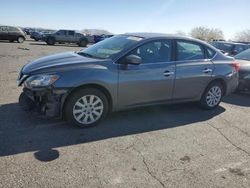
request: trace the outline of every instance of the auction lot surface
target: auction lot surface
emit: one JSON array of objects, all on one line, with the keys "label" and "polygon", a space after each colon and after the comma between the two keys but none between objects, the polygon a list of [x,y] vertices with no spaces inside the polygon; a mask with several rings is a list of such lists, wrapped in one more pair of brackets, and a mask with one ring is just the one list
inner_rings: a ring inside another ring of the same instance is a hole
[{"label": "auction lot surface", "polygon": [[65,51],[74,51],[82,49],[73,45],[64,45],[48,46],[44,43],[27,40],[23,44],[0,42],[0,187],[123,187],[213,187],[250,187],[250,95],[244,94],[234,94],[224,99],[220,107],[213,111],[203,111],[194,104],[186,104],[166,106],[159,106],[120,112],[111,114],[105,121],[98,126],[86,129],[75,128],[59,120],[45,119],[36,115],[23,112],[19,107],[17,102],[21,89],[16,86],[16,79],[19,71],[24,64],[36,58],[49,54]]}]

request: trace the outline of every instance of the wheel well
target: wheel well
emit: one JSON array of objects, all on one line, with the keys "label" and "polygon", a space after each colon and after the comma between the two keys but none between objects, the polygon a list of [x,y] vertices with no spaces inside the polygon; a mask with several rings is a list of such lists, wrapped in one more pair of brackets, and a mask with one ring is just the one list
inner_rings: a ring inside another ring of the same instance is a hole
[{"label": "wheel well", "polygon": [[104,87],[100,85],[96,84],[88,84],[84,85],[77,87],[70,91],[70,92],[62,102],[64,103],[61,105],[62,113],[64,113],[64,107],[70,97],[73,93],[78,91],[79,90],[88,88],[92,88],[97,89],[104,93],[105,96],[107,97],[109,105],[109,111],[112,111],[112,106],[113,104],[111,95],[109,91]]},{"label": "wheel well", "polygon": [[210,84],[214,82],[219,82],[223,87],[223,96],[226,94],[227,88],[226,82],[221,78],[218,78],[213,80],[208,84]]},{"label": "wheel well", "polygon": [[51,39],[55,40],[55,37],[53,36],[49,36],[48,35],[47,40]]},{"label": "wheel well", "polygon": [[17,36],[15,41],[18,41],[18,38],[21,37],[25,40],[25,37],[21,35],[19,35]]}]

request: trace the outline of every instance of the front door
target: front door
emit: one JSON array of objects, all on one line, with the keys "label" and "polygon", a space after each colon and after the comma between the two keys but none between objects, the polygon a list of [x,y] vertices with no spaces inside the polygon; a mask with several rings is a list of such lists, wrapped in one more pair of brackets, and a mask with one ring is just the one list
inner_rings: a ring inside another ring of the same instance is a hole
[{"label": "front door", "polygon": [[12,41],[17,40],[17,38],[19,34],[19,30],[15,27],[8,26],[10,27],[6,28],[8,29],[8,39]]},{"label": "front door", "polygon": [[67,31],[65,30],[60,30],[56,32],[56,41],[59,42],[67,42],[65,41],[67,36]]},{"label": "front door", "polygon": [[66,42],[72,43],[70,42],[75,42],[75,31],[69,31],[71,30],[67,31],[67,37],[65,38]]},{"label": "front door", "polygon": [[126,55],[130,55],[132,54],[141,57],[142,61],[141,65],[120,65],[119,71],[118,102],[121,108],[127,107],[166,101],[172,99],[172,94],[174,82],[175,74],[175,62],[171,61],[172,59],[171,55],[172,53],[172,40],[157,40],[142,45]]}]

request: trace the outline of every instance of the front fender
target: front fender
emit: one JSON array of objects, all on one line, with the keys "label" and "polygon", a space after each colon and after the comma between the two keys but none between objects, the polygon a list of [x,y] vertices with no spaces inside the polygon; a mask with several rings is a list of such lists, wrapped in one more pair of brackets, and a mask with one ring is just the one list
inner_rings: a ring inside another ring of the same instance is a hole
[{"label": "front fender", "polygon": [[76,70],[66,71],[60,74],[61,73],[58,74],[60,78],[57,81],[54,85],[54,89],[64,90],[68,91],[66,92],[62,99],[62,103],[64,103],[66,99],[75,89],[83,87],[89,85],[94,86],[98,86],[105,89],[109,93],[112,100],[112,108],[115,109],[117,105],[117,101],[118,79],[118,74],[117,70],[101,69],[80,69]]}]

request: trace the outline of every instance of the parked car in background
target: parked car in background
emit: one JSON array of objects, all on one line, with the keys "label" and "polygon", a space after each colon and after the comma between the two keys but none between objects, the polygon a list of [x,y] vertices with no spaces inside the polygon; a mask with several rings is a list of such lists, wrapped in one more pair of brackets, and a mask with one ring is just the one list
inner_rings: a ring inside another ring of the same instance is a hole
[{"label": "parked car in background", "polygon": [[240,64],[239,79],[239,85],[238,90],[243,91],[250,91],[250,49],[248,49],[236,55],[235,58]]},{"label": "parked car in background", "polygon": [[94,39],[94,43],[97,43],[103,40],[102,35],[93,35]]},{"label": "parked car in background", "polygon": [[249,48],[249,45],[241,43],[228,42],[220,41],[215,41],[211,43],[214,47],[220,50],[226,55],[230,56],[234,56],[243,51]]},{"label": "parked car in background", "polygon": [[59,30],[55,32],[50,34],[44,34],[43,38],[42,40],[46,42],[49,45],[53,45],[58,42],[61,43],[75,43],[82,47],[86,47],[89,42],[88,37],[87,37],[84,35],[73,30]]},{"label": "parked car in background", "polygon": [[94,43],[97,43],[103,40],[111,37],[115,35],[107,35],[103,34],[101,35],[93,35],[94,37]]},{"label": "parked car in background", "polygon": [[110,111],[114,111],[136,107],[159,104],[198,101],[203,108],[208,109],[213,109],[219,105],[222,97],[234,91],[238,85],[238,65],[233,58],[225,56],[219,51],[210,45],[199,40],[171,35],[148,33],[133,33],[129,34],[118,35],[93,45],[90,47],[78,52],[69,52],[52,55],[38,59],[24,66],[20,72],[18,80],[18,86],[24,85],[23,93],[20,96],[19,100],[21,105],[27,110],[31,110],[35,107],[48,116],[59,116],[64,117],[70,122],[83,127],[94,125],[102,120]]},{"label": "parked car in background", "polygon": [[30,35],[30,30],[31,32],[30,28],[22,28],[22,30],[26,35]]},{"label": "parked car in background", "polygon": [[41,32],[36,31],[32,31],[31,33],[30,31],[30,38],[35,40],[36,41],[42,40],[43,36],[43,33]]},{"label": "parked car in background", "polygon": [[19,43],[23,43],[25,39],[25,34],[20,28],[11,26],[0,26],[0,40],[7,40],[11,42],[17,41]]}]

